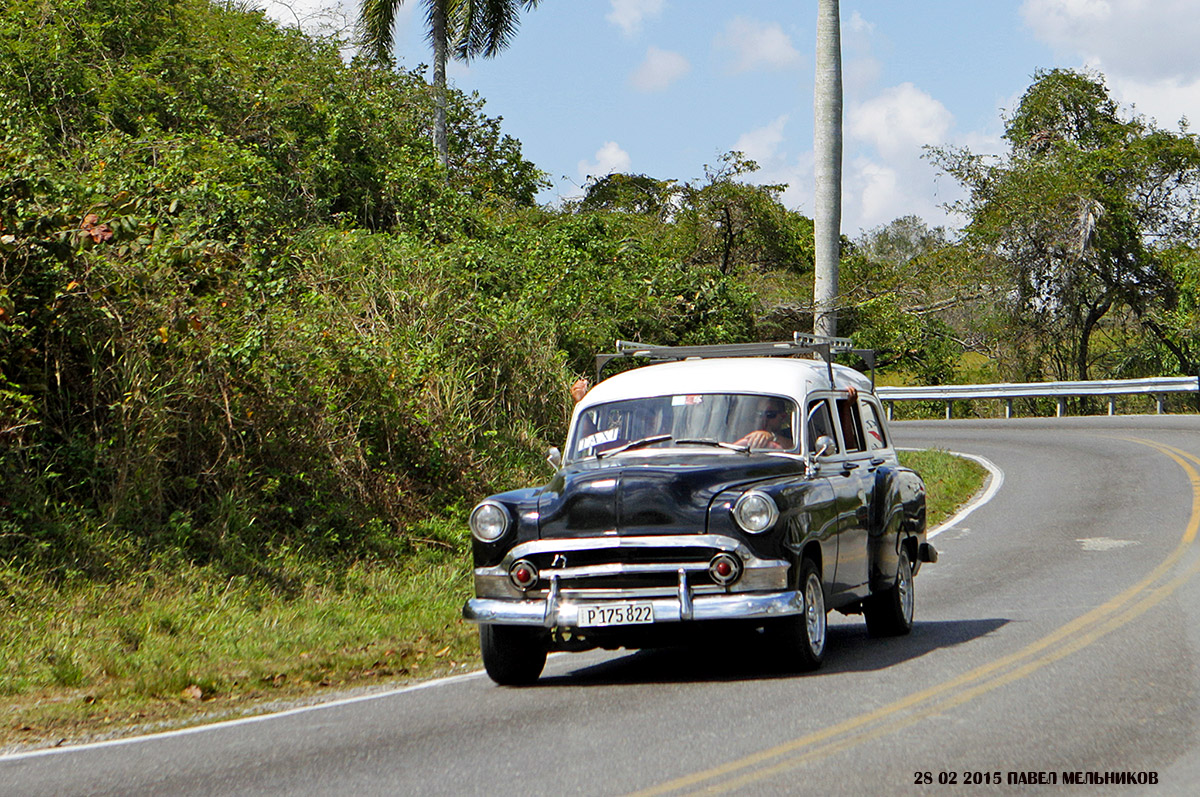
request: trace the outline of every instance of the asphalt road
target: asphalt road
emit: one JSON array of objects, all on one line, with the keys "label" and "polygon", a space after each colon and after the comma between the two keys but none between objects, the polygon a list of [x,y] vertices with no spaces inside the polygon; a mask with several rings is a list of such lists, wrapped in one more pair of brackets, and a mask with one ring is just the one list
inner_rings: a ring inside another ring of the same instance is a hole
[{"label": "asphalt road", "polygon": [[[744,639],[713,640],[712,649],[557,655],[535,688],[499,688],[478,673],[415,689],[270,718],[118,743],[0,759],[0,794],[281,794],[560,795],[733,793],[850,795],[946,793],[1197,794],[1200,784],[1198,652],[1200,634],[1200,417],[1139,417],[896,424],[893,433],[901,446],[944,448],[985,457],[1004,473],[993,499],[936,536],[942,561],[925,567],[916,579],[917,623],[910,637],[870,640],[861,619],[832,615],[825,667],[800,677],[774,671],[759,648]],[[1103,784],[1112,774],[1147,785]]]}]

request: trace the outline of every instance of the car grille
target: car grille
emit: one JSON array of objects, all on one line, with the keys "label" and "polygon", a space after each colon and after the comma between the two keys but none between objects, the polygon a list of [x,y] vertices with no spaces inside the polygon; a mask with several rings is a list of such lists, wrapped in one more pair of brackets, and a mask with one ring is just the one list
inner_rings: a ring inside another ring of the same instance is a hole
[{"label": "car grille", "polygon": [[537,567],[541,576],[541,588],[530,589],[530,596],[546,595],[550,578],[557,577],[562,596],[605,598],[668,596],[676,594],[680,580],[679,573],[684,570],[689,588],[698,593],[724,591],[712,579],[708,569],[709,562],[720,550],[698,546],[694,547],[646,548],[628,549],[620,548],[548,552],[541,552],[525,558]]}]

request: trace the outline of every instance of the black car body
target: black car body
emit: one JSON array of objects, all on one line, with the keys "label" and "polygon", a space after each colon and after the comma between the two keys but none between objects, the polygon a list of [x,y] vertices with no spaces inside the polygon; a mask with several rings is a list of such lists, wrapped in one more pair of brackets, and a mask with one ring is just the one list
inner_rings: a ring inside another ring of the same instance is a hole
[{"label": "black car body", "polygon": [[822,662],[828,609],[864,614],[873,635],[906,634],[913,622],[913,579],[922,561],[937,560],[925,537],[925,487],[919,475],[899,464],[872,382],[854,369],[813,360],[747,357],[688,360],[629,370],[598,384],[575,408],[564,461],[548,485],[491,496],[472,512],[475,597],[467,602],[463,616],[479,624],[485,668],[497,683],[516,684],[537,680],[549,650],[658,646],[729,622],[762,629],[795,669],[813,669]]}]

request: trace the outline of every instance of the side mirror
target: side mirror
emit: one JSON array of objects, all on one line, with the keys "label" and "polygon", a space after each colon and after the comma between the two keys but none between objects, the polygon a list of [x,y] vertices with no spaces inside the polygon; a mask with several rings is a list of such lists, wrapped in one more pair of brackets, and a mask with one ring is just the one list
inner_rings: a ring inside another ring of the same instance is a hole
[{"label": "side mirror", "polygon": [[556,471],[562,467],[562,458],[561,451],[556,447],[551,446],[548,450],[546,460]]},{"label": "side mirror", "polygon": [[818,458],[836,450],[836,444],[832,437],[828,435],[821,435],[814,442],[816,450],[807,454],[804,459],[805,469],[805,477],[811,477],[816,471]]},{"label": "side mirror", "polygon": [[836,444],[832,437],[828,435],[820,435],[815,442],[816,447],[815,456],[821,457],[836,450]]}]

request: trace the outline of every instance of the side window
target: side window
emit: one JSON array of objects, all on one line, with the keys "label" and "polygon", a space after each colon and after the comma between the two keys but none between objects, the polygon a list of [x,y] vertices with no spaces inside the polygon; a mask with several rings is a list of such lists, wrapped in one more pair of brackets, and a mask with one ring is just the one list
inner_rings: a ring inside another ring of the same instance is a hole
[{"label": "side window", "polygon": [[865,450],[862,436],[857,403],[847,398],[840,398],[836,400],[839,420],[847,453],[853,453]]},{"label": "side window", "polygon": [[868,401],[864,401],[860,404],[862,415],[861,417],[865,434],[865,442],[869,451],[887,448],[888,444],[883,427],[879,420],[878,409],[874,404]]},{"label": "side window", "polygon": [[807,423],[807,446],[810,453],[816,453],[816,440],[823,435],[828,436],[835,440],[836,447],[836,438],[827,400],[821,399],[809,404],[806,411]]}]

